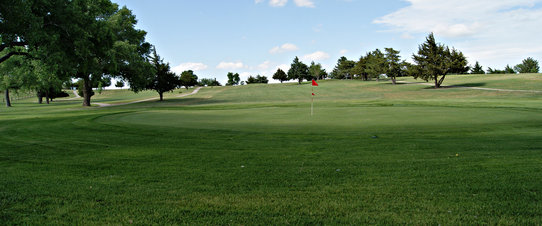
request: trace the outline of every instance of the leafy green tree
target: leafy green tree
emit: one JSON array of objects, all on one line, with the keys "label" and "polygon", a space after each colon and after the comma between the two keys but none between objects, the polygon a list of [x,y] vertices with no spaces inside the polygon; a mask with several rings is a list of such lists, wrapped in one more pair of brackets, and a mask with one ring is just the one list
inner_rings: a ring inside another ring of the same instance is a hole
[{"label": "leafy green tree", "polygon": [[395,85],[396,83],[396,77],[398,77],[404,74],[402,64],[399,55],[400,51],[395,50],[392,48],[385,48],[386,74],[389,78],[391,78],[393,84]]},{"label": "leafy green tree", "polygon": [[478,61],[477,60],[474,66],[471,70],[471,74],[485,74],[485,71],[484,71],[482,66],[480,65]]},{"label": "leafy green tree", "polygon": [[[52,1],[43,1],[28,1],[31,14],[35,14],[39,21],[43,21],[40,32],[36,32],[37,28],[24,34],[24,40],[28,42],[31,55],[52,66],[58,66],[56,74],[67,74],[82,80],[83,106],[90,106],[90,99],[92,91],[92,82],[100,81],[102,77],[107,76],[122,78],[131,84],[150,74],[150,65],[146,60],[151,45],[145,41],[146,32],[134,28],[137,20],[126,7],[120,8],[109,0],[86,0],[68,1],[62,0]],[[136,85],[132,87],[141,87]]]},{"label": "leafy green tree", "polygon": [[352,70],[356,64],[355,62],[347,59],[347,58],[343,56],[339,58],[337,63],[335,67],[331,73],[330,72],[330,77],[336,79],[344,79],[353,78],[354,74]]},{"label": "leafy green tree", "polygon": [[359,60],[356,63],[355,61],[355,66],[351,69],[352,74],[359,76],[357,77],[365,81],[369,80],[368,74],[366,71],[367,61],[366,56],[361,56]]},{"label": "leafy green tree", "polygon": [[23,84],[23,81],[20,75],[23,73],[22,67],[23,63],[23,59],[20,55],[15,57],[12,57],[0,64],[0,89],[4,91],[4,99],[7,107],[11,107],[10,90],[16,90],[21,88]]},{"label": "leafy green tree", "polygon": [[154,74],[151,79],[146,89],[151,89],[156,91],[159,95],[161,101],[163,101],[163,93],[171,91],[181,84],[183,84],[179,79],[179,77],[174,73],[170,71],[169,63],[164,63],[163,61],[157,53],[155,48],[152,49],[152,56],[150,57],[154,70]]},{"label": "leafy green tree", "polygon": [[266,76],[262,76],[258,75],[256,77],[250,76],[248,78],[246,82],[246,84],[250,84],[259,83],[267,84],[269,82]]},{"label": "leafy green tree", "polygon": [[293,61],[291,65],[291,67],[288,71],[287,75],[289,80],[298,80],[298,84],[301,84],[302,80],[310,76],[309,70],[307,65],[300,61],[299,60],[297,56],[296,56]]},{"label": "leafy green tree", "polygon": [[192,70],[188,70],[181,73],[180,81],[180,85],[185,87],[187,90],[190,86],[194,86],[198,84],[198,79],[197,75],[194,74]]},{"label": "leafy green tree", "polygon": [[449,73],[459,74],[463,74],[467,73],[470,69],[469,65],[468,67],[468,62],[466,58],[463,53],[459,51],[454,48],[450,51],[450,68]]},{"label": "leafy green tree", "polygon": [[325,69],[323,69],[321,64],[319,63],[317,64],[313,61],[312,61],[310,66],[309,67],[310,79],[318,80],[323,79],[327,76]]},{"label": "leafy green tree", "polygon": [[490,68],[492,67],[488,67],[487,74],[505,74],[505,71],[504,70],[494,69]]},{"label": "leafy green tree", "polygon": [[275,73],[272,78],[276,80],[278,80],[282,83],[284,82],[282,81],[287,81],[289,80],[287,74],[281,69],[279,67]]},{"label": "leafy green tree", "polygon": [[504,70],[506,74],[516,74],[516,72],[513,68],[508,65],[507,65]]},{"label": "leafy green tree", "polygon": [[529,57],[529,58],[524,59],[521,64],[516,65],[514,68],[518,73],[539,73],[539,69],[540,69],[538,61],[533,59],[534,58]]},{"label": "leafy green tree", "polygon": [[239,85],[240,81],[240,78],[238,73],[234,73],[230,72],[229,71],[227,75],[228,79],[226,86],[228,86]]},{"label": "leafy green tree", "polygon": [[221,86],[220,82],[217,81],[215,77],[215,79],[203,78],[201,80],[200,78],[199,85],[202,86]]},{"label": "leafy green tree", "polygon": [[451,53],[449,49],[446,45],[436,43],[433,33],[431,33],[426,39],[424,43],[419,46],[418,54],[413,54],[413,59],[416,64],[410,71],[415,79],[420,78],[426,81],[434,80],[435,88],[439,88],[444,80],[447,74],[451,72],[464,71],[464,63],[457,63],[453,61],[457,61],[460,52],[454,49]]},{"label": "leafy green tree", "polygon": [[387,72],[388,68],[388,67],[385,55],[378,49],[375,50],[367,54],[365,58],[365,72],[368,76],[370,78],[378,78],[381,74],[385,74]]},{"label": "leafy green tree", "polygon": [[124,86],[125,85],[123,81],[122,80],[118,80],[115,85],[115,87],[122,89]]}]

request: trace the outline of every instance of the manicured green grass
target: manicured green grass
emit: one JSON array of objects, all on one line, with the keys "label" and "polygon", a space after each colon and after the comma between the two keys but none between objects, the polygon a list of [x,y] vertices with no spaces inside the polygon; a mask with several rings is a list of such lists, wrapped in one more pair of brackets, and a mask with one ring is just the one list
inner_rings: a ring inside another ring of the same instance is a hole
[{"label": "manicured green grass", "polygon": [[[10,109],[0,109],[0,207],[0,221],[9,224],[285,224],[542,224],[542,93],[504,92],[450,88],[434,90],[421,85],[392,85],[387,82],[321,81],[315,89],[314,116],[310,116],[311,88],[309,84],[279,84],[205,88],[193,96],[104,108],[82,108],[79,101],[59,101],[49,105],[22,103]],[[510,89],[527,82],[520,79],[511,83],[489,82],[484,87],[493,88],[489,84],[502,84],[501,88]],[[109,96],[107,101],[145,99],[127,94],[123,97]],[[454,78],[450,85],[482,77]]]}]

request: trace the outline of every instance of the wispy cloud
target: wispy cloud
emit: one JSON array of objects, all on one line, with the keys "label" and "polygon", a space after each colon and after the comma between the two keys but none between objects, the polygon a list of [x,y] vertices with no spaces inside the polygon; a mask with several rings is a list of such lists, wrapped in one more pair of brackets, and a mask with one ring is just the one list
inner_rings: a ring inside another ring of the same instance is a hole
[{"label": "wispy cloud", "polygon": [[273,47],[269,52],[273,54],[282,53],[284,52],[295,51],[299,49],[296,45],[290,43],[286,43],[280,46]]},{"label": "wispy cloud", "polygon": [[315,61],[324,60],[330,58],[330,55],[327,53],[320,51],[318,51],[316,52],[302,56],[301,59],[304,61]]},{"label": "wispy cloud", "polygon": [[446,0],[407,0],[410,5],[397,11],[374,20],[374,23],[385,25],[391,27],[393,31],[400,33],[402,38],[409,39],[416,34],[426,34],[433,31],[437,37],[447,38],[454,40],[454,45],[469,55],[474,60],[492,59],[495,64],[501,64],[505,61],[515,60],[534,54],[542,55],[541,49],[532,47],[542,44],[542,39],[537,28],[542,24],[542,9],[537,6],[542,0],[457,0],[452,1]]},{"label": "wispy cloud", "polygon": [[269,1],[269,5],[270,5],[274,7],[281,7],[285,5],[287,5],[285,4],[289,1],[287,0],[271,0]]},{"label": "wispy cloud", "polygon": [[311,0],[294,0],[294,3],[299,7],[305,7],[314,8],[315,6],[313,1]]},{"label": "wispy cloud", "polygon": [[[313,0],[294,0],[295,5],[299,7],[303,7],[314,8],[315,6]],[[288,1],[289,0],[269,0],[269,5],[273,7],[282,7],[286,5]],[[255,0],[255,3],[258,4],[264,2],[264,0]]]},{"label": "wispy cloud", "polygon": [[190,70],[195,71],[199,71],[204,70],[208,68],[208,66],[202,63],[186,62],[187,63],[182,63],[176,66],[171,68],[171,72],[172,71],[176,73],[181,73],[184,71]]},{"label": "wispy cloud", "polygon": [[236,69],[240,69],[244,67],[244,64],[241,62],[221,62],[215,67],[218,69],[232,70]]}]

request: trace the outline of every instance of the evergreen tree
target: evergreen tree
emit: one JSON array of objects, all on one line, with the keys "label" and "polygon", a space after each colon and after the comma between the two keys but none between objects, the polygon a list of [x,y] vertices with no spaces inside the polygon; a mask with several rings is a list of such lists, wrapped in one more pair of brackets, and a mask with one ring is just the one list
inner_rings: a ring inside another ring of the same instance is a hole
[{"label": "evergreen tree", "polygon": [[401,63],[399,55],[400,51],[395,50],[392,48],[385,48],[386,74],[389,78],[391,78],[393,84],[395,85],[396,83],[396,77],[402,76],[403,72],[402,63]]},{"label": "evergreen tree", "polygon": [[410,70],[414,78],[420,78],[426,81],[433,80],[435,84],[435,88],[439,88],[444,80],[447,74],[451,72],[460,72],[465,70],[465,64],[462,60],[460,52],[454,49],[451,53],[447,46],[436,43],[433,33],[431,33],[426,39],[424,43],[419,46],[418,54],[413,54],[413,59],[416,64]]},{"label": "evergreen tree", "polygon": [[[155,48],[152,48],[152,56],[150,57],[153,68],[154,74],[150,77],[150,81],[146,89],[154,90],[159,93],[160,101],[163,101],[163,93],[168,92],[175,89],[179,85],[183,84],[179,78],[176,74],[170,71],[169,63],[164,63],[163,61],[157,53]],[[191,84],[194,82],[190,79],[189,83]]]},{"label": "evergreen tree", "polygon": [[539,65],[538,61],[533,59],[534,58],[529,57],[529,58],[524,59],[521,64],[516,65],[514,68],[516,72],[521,73],[538,73],[540,68],[539,69]]},{"label": "evergreen tree", "polygon": [[471,70],[471,74],[485,74],[485,71],[484,71],[482,66],[480,65],[478,61],[477,60],[474,66]]},{"label": "evergreen tree", "polygon": [[298,80],[299,85],[304,80],[302,79],[308,78],[310,75],[307,65],[300,61],[299,60],[297,56],[296,56],[292,63],[290,68],[287,74],[289,80]]}]

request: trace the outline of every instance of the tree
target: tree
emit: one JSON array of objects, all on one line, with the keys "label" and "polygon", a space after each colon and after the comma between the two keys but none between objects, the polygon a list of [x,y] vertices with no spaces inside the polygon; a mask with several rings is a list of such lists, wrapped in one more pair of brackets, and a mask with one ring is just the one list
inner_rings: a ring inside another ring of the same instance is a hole
[{"label": "tree", "polygon": [[215,77],[215,79],[203,78],[198,82],[198,85],[203,86],[221,86],[220,82],[217,81]]},{"label": "tree", "polygon": [[488,67],[487,75],[488,74],[505,74],[505,71],[503,70],[493,69],[490,67]]},{"label": "tree", "polygon": [[282,81],[287,81],[289,80],[287,74],[281,69],[279,67],[275,73],[272,78],[276,80],[278,80],[282,83],[284,82]]},{"label": "tree", "polygon": [[194,74],[192,70],[188,70],[181,73],[180,81],[180,85],[183,86],[187,89],[191,86],[194,86],[198,84],[198,77]]},{"label": "tree", "polygon": [[124,86],[125,85],[123,81],[122,80],[118,80],[115,85],[115,87],[122,89]]},{"label": "tree", "polygon": [[293,61],[291,65],[291,67],[288,71],[287,76],[288,74],[288,79],[293,80],[298,80],[298,84],[301,84],[302,80],[310,76],[308,68],[308,66],[299,60],[297,56],[296,56]]},{"label": "tree", "polygon": [[485,74],[485,71],[484,71],[482,66],[480,65],[478,61],[477,60],[474,66],[471,70],[471,74]]},{"label": "tree", "polygon": [[153,46],[152,51],[152,55],[150,59],[154,69],[154,73],[146,89],[151,89],[157,91],[159,95],[161,101],[163,101],[163,93],[168,92],[174,89],[182,83],[179,79],[176,74],[170,71],[169,63],[164,63],[163,61],[157,53],[155,48]]},{"label": "tree", "polygon": [[518,73],[538,73],[540,68],[539,65],[538,61],[533,59],[534,58],[529,57],[529,58],[524,59],[521,64],[516,65],[514,68]]},{"label": "tree", "polygon": [[359,76],[357,77],[365,81],[369,80],[368,74],[366,71],[366,65],[367,61],[366,56],[361,56],[359,60],[355,63],[355,65],[351,70],[352,74],[357,75]]},{"label": "tree", "polygon": [[0,89],[4,91],[4,96],[6,107],[11,107],[10,90],[16,90],[22,87],[23,81],[20,76],[19,76],[22,72],[21,68],[23,63],[23,60],[21,56],[16,56],[6,60],[4,63],[0,64]]},{"label": "tree", "polygon": [[312,81],[312,79],[316,80],[323,79],[327,76],[325,69],[323,69],[321,64],[320,63],[316,64],[314,63],[316,62],[312,61],[310,66],[309,67],[310,78]]},{"label": "tree", "polygon": [[469,65],[468,67],[468,62],[466,58],[463,54],[463,53],[459,51],[454,48],[453,47],[450,53],[450,68],[449,73],[459,74],[463,74],[467,73],[470,69]]},{"label": "tree", "polygon": [[388,64],[387,66],[385,55],[378,49],[375,50],[367,54],[365,58],[365,72],[369,78],[378,78],[381,74],[385,74],[387,72]]},{"label": "tree", "polygon": [[256,77],[250,76],[248,78],[246,82],[246,84],[250,84],[259,83],[267,84],[268,82],[268,80],[266,76],[262,76],[258,75]]},{"label": "tree", "polygon": [[352,69],[354,68],[355,64],[355,62],[347,59],[347,58],[343,56],[339,58],[337,63],[335,67],[331,73],[330,72],[330,77],[336,79],[342,79],[353,78],[354,73],[352,73]]},{"label": "tree", "polygon": [[[51,66],[57,66],[55,74],[66,74],[82,80],[83,106],[90,106],[90,99],[92,91],[92,83],[106,76],[122,78],[132,84],[150,74],[150,64],[146,61],[151,45],[145,41],[146,32],[134,28],[137,20],[126,7],[120,8],[109,0],[97,0],[93,1],[85,0],[71,1],[59,0],[57,1],[23,1],[29,4],[31,14],[35,15],[42,24],[23,35],[25,41],[29,43],[30,54]],[[137,92],[143,86],[134,85],[135,89],[131,89]]]},{"label": "tree", "polygon": [[454,49],[451,53],[449,49],[446,45],[436,43],[433,33],[431,33],[426,39],[424,43],[419,46],[418,54],[413,54],[413,59],[416,64],[413,67],[411,71],[415,79],[420,78],[426,81],[434,80],[435,88],[439,88],[444,80],[447,74],[451,72],[456,72],[464,70],[464,63],[456,63],[462,54],[458,51]]},{"label": "tree", "polygon": [[227,75],[228,79],[226,86],[228,86],[239,85],[240,81],[240,78],[238,73],[234,73],[230,72],[229,71]]},{"label": "tree", "polygon": [[508,65],[507,65],[504,70],[506,74],[516,74],[516,72],[513,68]]},{"label": "tree", "polygon": [[400,51],[395,50],[392,48],[385,48],[385,56],[386,68],[386,72],[385,72],[388,77],[391,78],[393,84],[395,85],[396,83],[396,77],[402,76],[403,72],[402,65],[400,60],[400,56],[399,55]]}]

